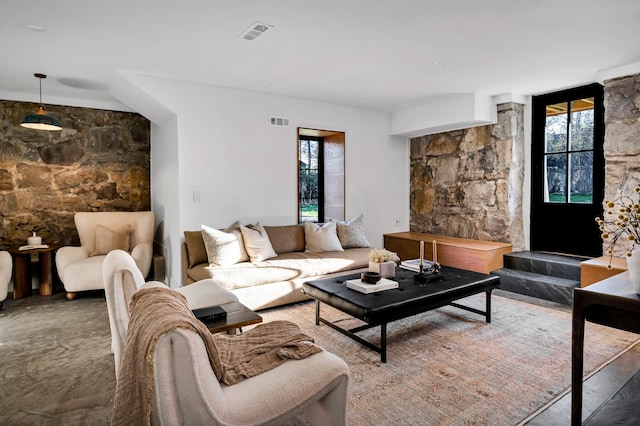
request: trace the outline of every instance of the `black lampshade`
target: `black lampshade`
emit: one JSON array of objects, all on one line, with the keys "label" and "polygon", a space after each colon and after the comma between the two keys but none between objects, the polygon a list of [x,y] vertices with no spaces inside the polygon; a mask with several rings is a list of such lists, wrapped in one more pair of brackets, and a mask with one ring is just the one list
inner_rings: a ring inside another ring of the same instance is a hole
[{"label": "black lampshade", "polygon": [[43,108],[41,106],[36,114],[29,114],[22,118],[20,126],[28,128],[39,130],[60,130],[62,129],[60,120],[56,116],[47,115]]},{"label": "black lampshade", "polygon": [[29,114],[22,118],[20,126],[27,128],[39,130],[58,131],[62,129],[60,120],[56,117],[46,114],[43,108],[42,99],[42,80],[47,76],[43,74],[37,73],[33,75],[38,78],[40,83],[40,107],[36,114]]}]

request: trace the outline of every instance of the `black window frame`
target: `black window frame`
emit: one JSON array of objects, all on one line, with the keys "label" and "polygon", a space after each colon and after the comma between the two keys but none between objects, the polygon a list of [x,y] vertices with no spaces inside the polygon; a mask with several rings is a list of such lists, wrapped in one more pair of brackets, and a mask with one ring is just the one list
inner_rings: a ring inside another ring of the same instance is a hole
[{"label": "black window frame", "polygon": [[298,153],[298,174],[297,172],[298,180],[297,184],[298,198],[298,222],[302,223],[302,213],[301,209],[302,205],[302,200],[300,188],[301,163],[300,146],[301,141],[314,141],[318,142],[318,212],[318,217],[317,222],[321,223],[325,221],[324,202],[325,202],[324,195],[324,138],[322,137],[298,135],[298,145],[297,149]]}]

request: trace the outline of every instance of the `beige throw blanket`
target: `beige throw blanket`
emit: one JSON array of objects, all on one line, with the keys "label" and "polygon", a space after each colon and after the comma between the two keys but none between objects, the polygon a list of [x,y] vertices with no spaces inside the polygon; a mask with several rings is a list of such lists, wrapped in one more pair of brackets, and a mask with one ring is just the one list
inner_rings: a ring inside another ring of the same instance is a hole
[{"label": "beige throw blanket", "polygon": [[239,382],[245,378],[257,375],[276,367],[289,359],[300,359],[321,351],[321,348],[313,344],[313,339],[302,333],[296,324],[286,321],[278,321],[262,324],[253,329],[238,335],[211,334],[203,323],[194,317],[183,295],[169,288],[147,288],[134,293],[130,306],[131,316],[114,402],[112,425],[151,424],[151,398],[153,390],[153,362],[156,344],[159,337],[177,328],[192,330],[201,336],[207,350],[212,370],[220,382],[231,385]]}]

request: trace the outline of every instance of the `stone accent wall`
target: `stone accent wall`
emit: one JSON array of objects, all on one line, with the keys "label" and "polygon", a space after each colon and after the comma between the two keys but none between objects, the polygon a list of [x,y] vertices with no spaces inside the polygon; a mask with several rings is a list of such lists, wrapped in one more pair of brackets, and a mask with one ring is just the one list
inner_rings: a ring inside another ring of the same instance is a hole
[{"label": "stone accent wall", "polygon": [[[614,200],[622,194],[634,194],[634,187],[640,185],[640,74],[606,81],[604,86],[605,130],[604,155],[605,159],[605,199]],[[624,255],[626,249],[619,243],[614,255]]]},{"label": "stone accent wall", "polygon": [[19,126],[22,116],[37,112],[37,104],[0,100],[0,248],[24,244],[34,228],[45,242],[78,245],[79,241],[73,220],[74,213],[80,211],[137,211],[150,210],[150,122],[139,114],[63,106],[45,105],[45,110],[61,120],[63,129],[60,133],[27,129]]},{"label": "stone accent wall", "polygon": [[411,175],[410,192],[410,230],[459,237],[512,243],[514,251],[525,250],[522,210],[522,197],[524,174],[524,106],[519,104],[509,103],[498,105],[498,119],[497,124],[419,137],[411,139],[410,170]]}]

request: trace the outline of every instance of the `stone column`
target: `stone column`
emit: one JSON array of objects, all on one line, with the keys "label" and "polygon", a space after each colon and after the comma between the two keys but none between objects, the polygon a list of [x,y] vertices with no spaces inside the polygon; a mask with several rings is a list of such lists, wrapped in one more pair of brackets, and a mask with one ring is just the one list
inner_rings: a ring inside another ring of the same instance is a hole
[{"label": "stone column", "polygon": [[415,138],[411,140],[410,230],[490,241],[510,242],[516,251],[525,249],[522,213],[522,205],[524,170],[524,129],[523,120],[524,108],[521,104],[508,103],[498,105],[498,120],[495,125],[483,126]]},{"label": "stone column", "polygon": [[[640,74],[605,81],[604,89],[605,125],[604,157],[605,161],[605,200],[613,200],[624,194],[629,195],[634,193],[634,188],[640,184]],[[619,255],[626,251],[621,244],[617,244],[619,249],[614,254]]]}]

